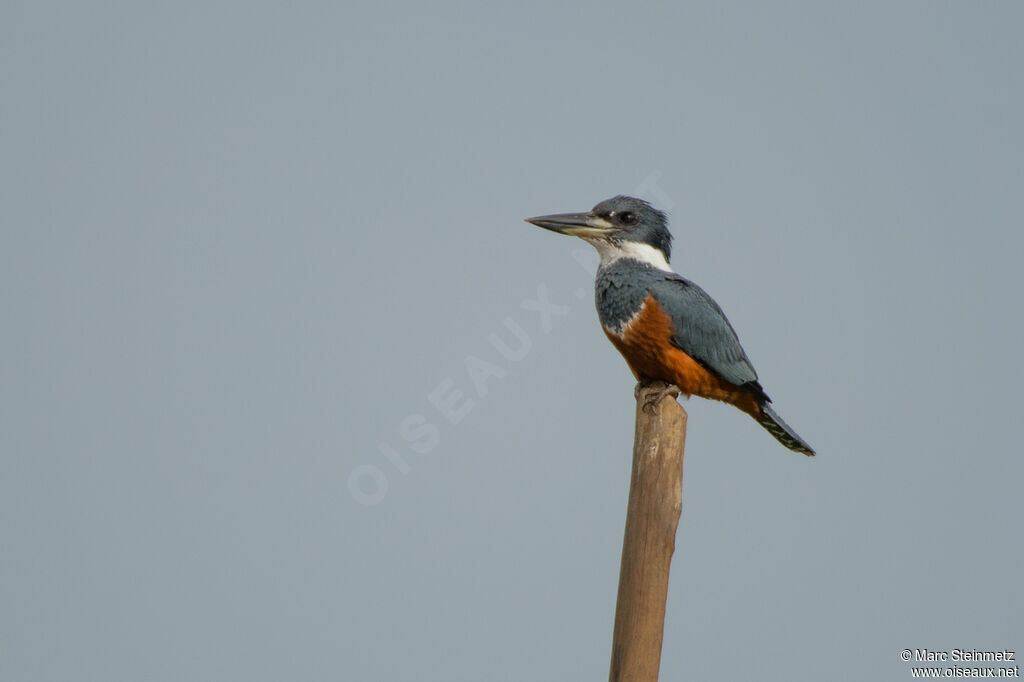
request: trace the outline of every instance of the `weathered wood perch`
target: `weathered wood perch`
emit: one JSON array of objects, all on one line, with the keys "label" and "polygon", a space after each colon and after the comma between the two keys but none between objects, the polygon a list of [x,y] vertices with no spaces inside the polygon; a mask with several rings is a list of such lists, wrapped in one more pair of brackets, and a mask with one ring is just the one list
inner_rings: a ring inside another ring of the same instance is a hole
[{"label": "weathered wood perch", "polygon": [[681,513],[682,471],[687,415],[675,398],[676,392],[666,392],[667,384],[659,383],[638,386],[633,461],[618,590],[609,682],[654,682],[658,679],[671,560],[674,550],[676,532]]}]

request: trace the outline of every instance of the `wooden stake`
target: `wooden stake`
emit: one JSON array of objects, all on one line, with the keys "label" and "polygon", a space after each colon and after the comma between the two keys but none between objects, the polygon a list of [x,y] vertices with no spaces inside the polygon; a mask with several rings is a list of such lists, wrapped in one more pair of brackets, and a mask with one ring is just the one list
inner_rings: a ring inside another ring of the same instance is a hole
[{"label": "wooden stake", "polygon": [[609,682],[657,682],[659,672],[670,567],[681,510],[682,469],[687,416],[672,392],[666,393],[666,383],[638,386],[633,463],[619,581]]}]

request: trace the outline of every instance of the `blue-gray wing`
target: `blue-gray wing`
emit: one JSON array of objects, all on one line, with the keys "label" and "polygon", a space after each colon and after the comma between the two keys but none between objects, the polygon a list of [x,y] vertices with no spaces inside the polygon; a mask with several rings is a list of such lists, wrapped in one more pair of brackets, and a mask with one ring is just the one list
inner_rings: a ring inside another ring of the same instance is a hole
[{"label": "blue-gray wing", "polygon": [[658,281],[650,287],[654,298],[671,318],[676,329],[671,342],[698,362],[730,383],[739,386],[757,382],[757,374],[740,344],[737,335],[718,304],[699,286],[681,277],[676,276]]}]

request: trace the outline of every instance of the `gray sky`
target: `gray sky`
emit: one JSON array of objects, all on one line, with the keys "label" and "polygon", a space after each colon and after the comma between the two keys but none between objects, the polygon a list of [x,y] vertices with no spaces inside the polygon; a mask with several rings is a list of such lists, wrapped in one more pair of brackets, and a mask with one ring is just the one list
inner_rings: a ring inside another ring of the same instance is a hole
[{"label": "gray sky", "polygon": [[[821,453],[814,462],[785,450],[749,418],[726,406],[691,399],[681,520],[665,632],[662,679],[909,680],[901,649],[1024,649],[1019,424],[1024,137],[1022,5],[1010,2],[600,4],[200,3],[188,4],[5,2],[0,10],[0,313],[0,680],[331,680],[548,681],[603,679],[607,671],[632,440],[633,378],[597,325],[583,243],[527,226],[524,216],[585,209],[614,194],[640,192],[671,212],[675,268],[707,289],[727,311],[779,412]],[[454,424],[435,404],[447,399],[466,413]],[[560,310],[547,318],[534,310],[539,291]],[[498,352],[490,334],[522,353]],[[476,385],[467,369],[495,374]]]}]

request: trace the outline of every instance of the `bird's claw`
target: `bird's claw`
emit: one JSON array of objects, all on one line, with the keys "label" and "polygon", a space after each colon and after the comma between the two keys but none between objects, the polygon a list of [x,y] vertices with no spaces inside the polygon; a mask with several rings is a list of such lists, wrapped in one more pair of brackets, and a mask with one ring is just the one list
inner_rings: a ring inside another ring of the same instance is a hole
[{"label": "bird's claw", "polygon": [[642,409],[648,413],[654,413],[657,405],[666,395],[678,396],[681,392],[676,385],[662,381],[655,381],[648,383],[641,382],[636,385],[634,393],[638,401],[642,401]]}]

